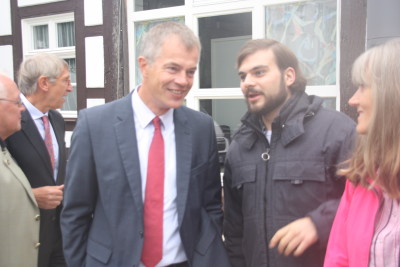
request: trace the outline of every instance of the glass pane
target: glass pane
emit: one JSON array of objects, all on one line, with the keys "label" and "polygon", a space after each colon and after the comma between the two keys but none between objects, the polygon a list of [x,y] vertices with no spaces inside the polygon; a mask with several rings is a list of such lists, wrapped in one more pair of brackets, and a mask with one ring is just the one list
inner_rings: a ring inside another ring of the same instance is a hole
[{"label": "glass pane", "polygon": [[243,99],[208,99],[206,100],[200,100],[200,110],[203,112],[208,114],[213,117],[214,121],[215,129],[217,137],[217,141],[219,156],[219,160],[222,165],[225,159],[226,152],[229,145],[232,137],[235,132],[241,124],[240,120],[247,111],[247,105]]},{"label": "glass pane", "polygon": [[63,23],[57,23],[58,46],[59,47],[64,47],[75,46],[75,37],[74,26],[74,22],[67,22]]},{"label": "glass pane", "polygon": [[169,7],[178,6],[184,5],[184,0],[136,0],[135,3],[135,11],[140,11],[156,9]]},{"label": "glass pane", "polygon": [[44,49],[49,48],[49,40],[48,25],[40,25],[36,26],[33,26],[33,35],[34,49]]},{"label": "glass pane", "polygon": [[145,33],[149,31],[149,29],[158,24],[163,22],[170,21],[175,21],[180,23],[184,23],[184,17],[177,17],[173,18],[158,20],[140,22],[136,22],[135,25],[135,53],[136,57],[135,62],[136,65],[135,70],[136,68],[135,75],[135,79],[137,84],[140,84],[142,79],[141,80],[141,75],[137,60],[139,56],[140,51],[140,47],[142,39]]},{"label": "glass pane", "polygon": [[236,55],[245,42],[252,38],[252,17],[250,12],[244,13],[218,16],[199,18],[199,36],[202,46],[200,65],[200,88],[230,88],[239,87],[240,83],[236,67]]},{"label": "glass pane", "polygon": [[311,1],[278,5],[270,6],[266,7],[266,37],[277,40],[287,45],[294,51],[300,62],[301,67],[308,81],[308,85],[336,85],[336,61],[337,11],[337,0],[319,0],[317,1]]},{"label": "glass pane", "polygon": [[63,59],[68,63],[69,67],[71,84],[73,88],[73,91],[69,93],[63,106],[60,110],[76,111],[77,109],[77,93],[76,88],[77,90],[76,81],[76,62],[75,58],[66,58],[68,59]]}]

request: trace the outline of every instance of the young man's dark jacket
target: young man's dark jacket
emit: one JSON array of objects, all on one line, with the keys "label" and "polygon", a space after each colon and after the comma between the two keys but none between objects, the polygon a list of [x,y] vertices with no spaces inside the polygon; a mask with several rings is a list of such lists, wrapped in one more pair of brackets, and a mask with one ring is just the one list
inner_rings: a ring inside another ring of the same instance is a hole
[{"label": "young man's dark jacket", "polygon": [[[330,230],[344,186],[345,179],[335,174],[339,163],[347,159],[350,155],[355,137],[355,123],[342,113],[323,107],[321,98],[296,92],[283,106],[278,117],[272,122],[272,135],[270,144],[266,139],[259,116],[248,112],[242,119],[242,125],[235,135],[229,149],[225,165],[224,180],[224,199],[225,203],[224,234],[228,251],[233,266],[240,267],[311,267],[322,266]],[[276,249],[268,249],[268,243],[277,230],[295,220],[309,215],[317,229],[319,241],[307,249],[302,256],[298,257],[280,255]]]}]

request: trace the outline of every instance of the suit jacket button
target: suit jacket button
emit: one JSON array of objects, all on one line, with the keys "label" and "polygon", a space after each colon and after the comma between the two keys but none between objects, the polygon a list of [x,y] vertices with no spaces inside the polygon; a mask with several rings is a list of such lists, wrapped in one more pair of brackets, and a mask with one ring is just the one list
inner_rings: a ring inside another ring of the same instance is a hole
[{"label": "suit jacket button", "polygon": [[39,221],[40,219],[40,215],[36,215],[35,218],[36,221]]},{"label": "suit jacket button", "polygon": [[56,217],[54,216],[50,219],[53,221],[57,220],[56,219]]},{"label": "suit jacket button", "polygon": [[144,235],[143,231],[140,231],[139,234],[142,239],[144,236]]},{"label": "suit jacket button", "polygon": [[40,244],[39,242],[35,244],[35,248],[39,248]]}]

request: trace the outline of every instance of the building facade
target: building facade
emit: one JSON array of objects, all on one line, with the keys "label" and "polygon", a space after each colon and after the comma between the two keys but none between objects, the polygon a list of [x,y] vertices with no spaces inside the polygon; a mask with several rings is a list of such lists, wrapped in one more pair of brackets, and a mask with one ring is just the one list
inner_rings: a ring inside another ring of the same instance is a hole
[{"label": "building facade", "polygon": [[186,99],[186,106],[211,114],[219,128],[221,152],[226,148],[231,135],[239,125],[239,121],[246,108],[239,85],[239,79],[235,68],[236,54],[246,40],[261,38],[271,38],[283,42],[295,52],[308,79],[307,93],[323,96],[326,105],[355,117],[355,111],[348,107],[347,101],[354,91],[350,77],[351,64],[367,47],[367,3],[373,0],[166,0],[0,0],[0,69],[5,69],[14,77],[23,58],[41,52],[55,53],[69,62],[74,93],[69,96],[65,105],[61,111],[67,123],[67,145],[75,124],[78,111],[84,108],[108,102],[128,94],[141,80],[136,60],[141,37],[153,25],[162,21],[173,20],[185,23],[198,35],[202,44],[201,58],[193,87]]}]

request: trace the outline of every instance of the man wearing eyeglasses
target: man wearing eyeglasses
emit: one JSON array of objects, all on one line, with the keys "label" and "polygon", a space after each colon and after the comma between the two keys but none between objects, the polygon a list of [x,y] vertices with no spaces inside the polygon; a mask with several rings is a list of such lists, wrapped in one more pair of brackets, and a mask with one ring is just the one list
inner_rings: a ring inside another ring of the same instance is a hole
[{"label": "man wearing eyeglasses", "polygon": [[39,209],[30,185],[25,175],[12,158],[4,142],[6,138],[15,132],[21,130],[21,114],[25,109],[21,102],[17,85],[8,77],[0,73],[0,145],[1,149],[0,154],[0,215],[0,266],[9,266],[32,267],[37,266],[38,250],[36,246],[39,241],[39,221],[35,220],[39,214]]},{"label": "man wearing eyeglasses", "polygon": [[65,126],[64,119],[56,109],[62,108],[68,93],[72,91],[69,72],[67,63],[55,55],[42,53],[28,58],[22,62],[19,70],[18,83],[21,93],[20,97],[27,110],[22,113],[21,130],[8,138],[6,142],[10,152],[25,173],[33,189],[34,195],[40,209],[40,241],[38,267],[56,267],[66,266],[62,249],[62,243],[59,219],[61,210],[61,204],[63,197],[66,157],[64,136],[65,132]]}]

